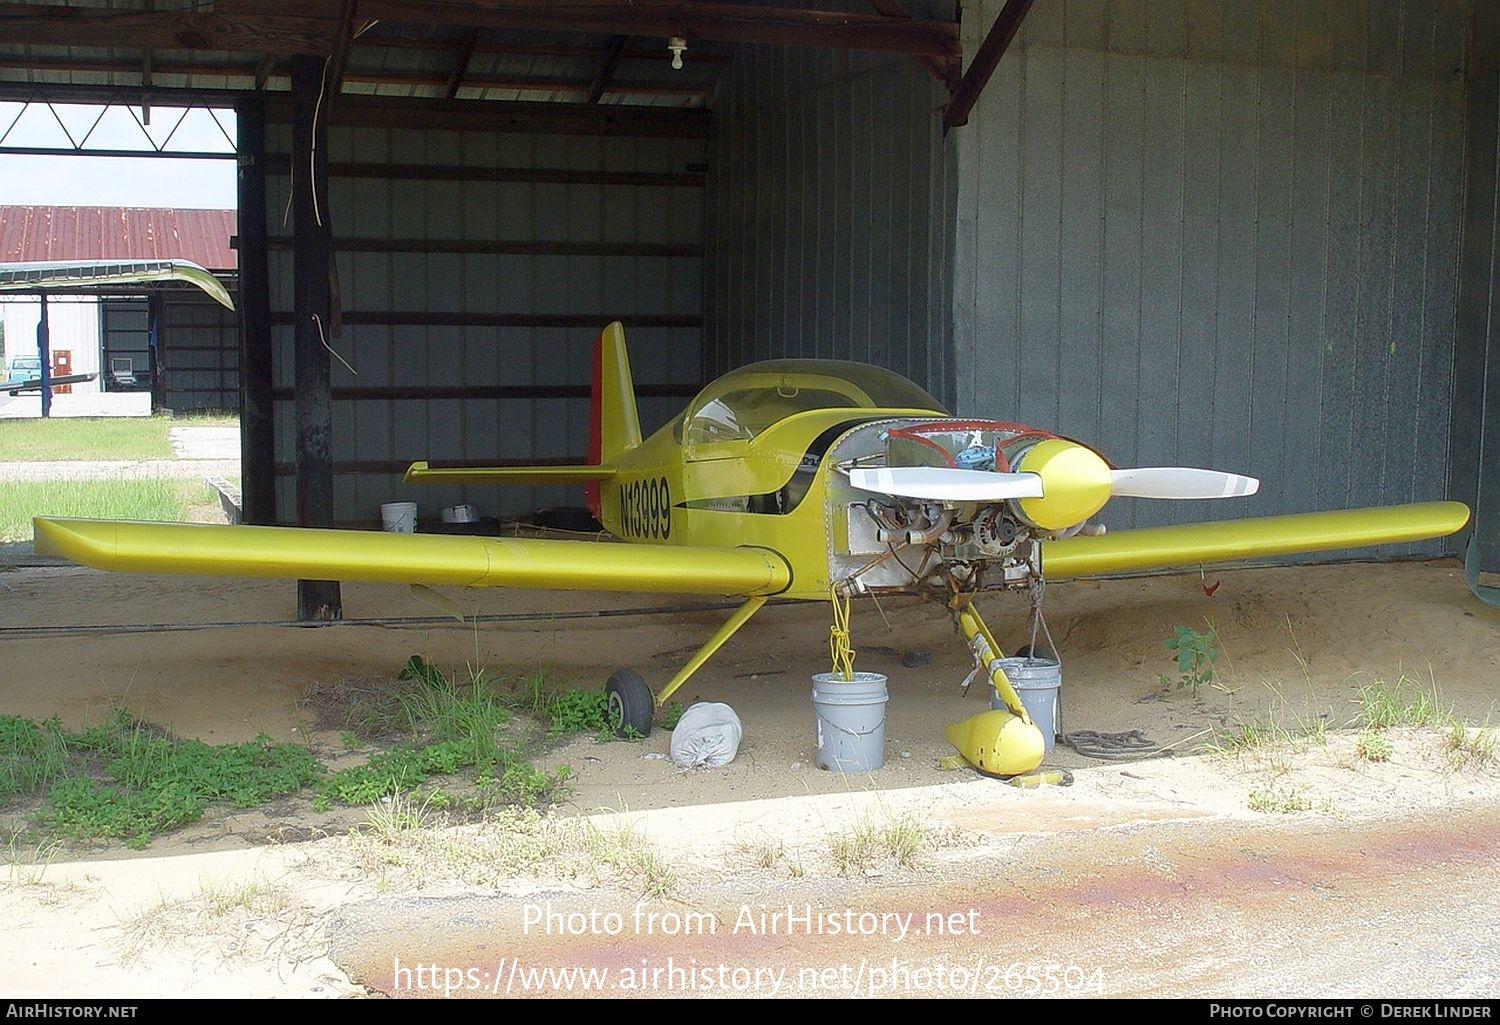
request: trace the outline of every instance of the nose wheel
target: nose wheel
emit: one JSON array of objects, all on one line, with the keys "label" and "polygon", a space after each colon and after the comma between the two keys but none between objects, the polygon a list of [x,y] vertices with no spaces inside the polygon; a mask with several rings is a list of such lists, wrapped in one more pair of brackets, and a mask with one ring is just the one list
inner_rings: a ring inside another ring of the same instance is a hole
[{"label": "nose wheel", "polygon": [[619,737],[643,737],[650,734],[655,707],[655,701],[651,691],[640,674],[632,669],[620,669],[612,674],[605,685],[606,713],[609,727]]}]

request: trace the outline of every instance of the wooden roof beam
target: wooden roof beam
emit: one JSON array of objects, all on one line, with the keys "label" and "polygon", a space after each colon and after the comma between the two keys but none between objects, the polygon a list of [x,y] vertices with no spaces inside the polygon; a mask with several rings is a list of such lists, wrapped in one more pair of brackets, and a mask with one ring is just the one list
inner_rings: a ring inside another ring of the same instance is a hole
[{"label": "wooden roof beam", "polygon": [[194,11],[169,11],[0,3],[0,36],[7,44],[140,49],[249,51],[279,54],[330,53],[337,41],[338,21],[300,15],[272,14],[241,15]]},{"label": "wooden roof beam", "polygon": [[350,50],[356,34],[353,18],[356,0],[344,0],[337,35],[337,42],[330,58],[329,66],[325,70],[325,86],[330,97],[335,97],[340,93]]},{"label": "wooden roof beam", "polygon": [[952,22],[892,19],[884,16],[686,0],[569,0],[541,7],[532,0],[491,0],[482,7],[456,0],[360,0],[360,15],[390,22],[618,35],[672,37],[740,43],[758,43],[902,53],[944,59],[961,54],[958,26]]},{"label": "wooden roof beam", "polygon": [[[553,134],[707,138],[711,131],[709,112],[698,108],[574,103],[427,99],[344,94],[328,117],[331,124],[393,128],[483,130],[498,133],[546,132]],[[286,93],[265,93],[267,122],[285,122],[291,118]],[[0,97],[5,94],[0,82]]]},{"label": "wooden roof beam", "polygon": [[589,88],[586,100],[588,104],[597,104],[608,87],[622,60],[625,47],[631,37],[624,35],[616,35],[610,42],[605,51],[602,62]]},{"label": "wooden roof beam", "polygon": [[476,28],[469,31],[459,49],[445,91],[446,99],[455,99],[467,73],[479,40],[480,30]]},{"label": "wooden roof beam", "polygon": [[945,130],[966,124],[969,114],[1011,42],[1017,33],[1024,18],[1032,5],[1033,0],[1007,0],[985,38],[975,53],[970,65],[952,96],[944,113],[943,122]]},{"label": "wooden roof beam", "polygon": [[[935,80],[945,84],[951,93],[958,83],[958,76],[950,77],[949,71],[950,61],[928,56],[918,58],[919,62],[925,67]],[[870,6],[880,14],[889,18],[911,20],[911,14],[903,0],[869,0]]]}]

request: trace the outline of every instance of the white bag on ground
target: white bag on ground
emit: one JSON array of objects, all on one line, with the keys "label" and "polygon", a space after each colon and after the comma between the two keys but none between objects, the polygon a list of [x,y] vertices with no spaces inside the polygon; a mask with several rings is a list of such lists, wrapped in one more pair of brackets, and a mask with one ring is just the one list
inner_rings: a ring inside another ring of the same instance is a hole
[{"label": "white bag on ground", "polygon": [[670,757],[674,764],[683,767],[718,767],[729,763],[735,758],[742,736],[741,722],[734,710],[726,704],[711,702],[698,702],[689,707],[682,715],[672,733],[670,744]]}]

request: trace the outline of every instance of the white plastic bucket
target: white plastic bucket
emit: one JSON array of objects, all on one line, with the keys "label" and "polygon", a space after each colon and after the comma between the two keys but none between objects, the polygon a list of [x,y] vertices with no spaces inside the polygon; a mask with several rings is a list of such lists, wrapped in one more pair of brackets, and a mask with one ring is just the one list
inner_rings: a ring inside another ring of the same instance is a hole
[{"label": "white plastic bucket", "polygon": [[[1059,722],[1061,673],[1059,661],[1044,658],[1012,657],[999,660],[1000,666],[1015,690],[1028,715],[1043,734],[1046,752],[1050,753],[1054,747]],[[1006,709],[1005,703],[991,686],[991,708]]]},{"label": "white plastic bucket", "polygon": [[381,505],[382,529],[387,532],[400,533],[415,533],[417,513],[417,504],[413,502],[394,502]]},{"label": "white plastic bucket", "polygon": [[885,674],[856,672],[852,681],[837,673],[823,673],[812,676],[812,694],[815,713],[816,739],[815,761],[819,768],[850,773],[876,770],[883,766],[884,729],[888,696]]}]

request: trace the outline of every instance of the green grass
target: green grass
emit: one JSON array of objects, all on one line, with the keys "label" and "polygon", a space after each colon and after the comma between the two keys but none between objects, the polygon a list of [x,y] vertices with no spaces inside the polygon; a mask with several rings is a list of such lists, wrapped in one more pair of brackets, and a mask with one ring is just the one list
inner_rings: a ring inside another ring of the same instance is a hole
[{"label": "green grass", "polygon": [[364,764],[337,771],[319,786],[319,796],[325,804],[369,804],[415,790],[435,775],[451,775],[473,768],[480,807],[492,804],[534,804],[562,792],[572,771],[565,765],[550,774],[532,765],[530,745],[523,739],[502,737],[502,730],[513,719],[512,704],[529,710],[536,697],[526,690],[519,699],[502,697],[484,671],[471,669],[462,682],[415,655],[407,660],[394,685],[351,709],[348,724],[353,739],[404,738],[397,746],[372,754]]},{"label": "green grass", "polygon": [[177,522],[183,521],[192,506],[218,503],[217,494],[197,479],[169,480],[155,479],[133,480],[10,482],[0,488],[0,541],[30,540],[32,536],[32,517],[36,515]]},{"label": "green grass", "polygon": [[[175,737],[118,709],[103,723],[77,733],[66,731],[57,719],[41,722],[0,715],[0,811],[24,806],[45,839],[87,840],[116,838],[142,848],[155,836],[198,819],[212,806],[251,807],[306,790],[316,812],[338,805],[374,807],[394,829],[424,820],[428,813],[458,806],[467,813],[487,816],[501,808],[530,807],[564,796],[573,771],[564,764],[549,772],[532,762],[540,736],[556,722],[539,677],[518,696],[501,695],[482,670],[454,678],[414,655],[396,680],[381,686],[373,697],[349,708],[345,747],[368,743],[372,750],[364,763],[332,772],[305,746],[277,743],[263,736],[246,743],[215,746]],[[432,785],[432,777],[451,777],[464,788],[457,795]],[[522,706],[530,724],[514,721]]]},{"label": "green grass", "polygon": [[1250,810],[1269,814],[1294,814],[1312,809],[1312,801],[1300,788],[1271,786],[1250,791],[1248,798],[1248,806]]},{"label": "green grass", "polygon": [[1440,705],[1435,693],[1423,687],[1417,682],[1403,675],[1393,685],[1381,680],[1359,687],[1355,700],[1359,707],[1358,724],[1369,731],[1396,727],[1420,727],[1439,723],[1447,718]]},{"label": "green grass", "polygon": [[1500,757],[1500,741],[1487,716],[1483,724],[1473,728],[1455,716],[1449,724],[1445,744],[1450,764],[1454,769],[1477,768],[1487,768],[1493,766]]},{"label": "green grass", "polygon": [[38,820],[56,836],[75,839],[122,838],[132,847],[144,847],[153,835],[199,818],[211,802],[248,807],[305,787],[323,774],[324,768],[304,747],[273,743],[265,737],[244,744],[211,746],[198,741],[173,738],[116,710],[105,723],[77,733],[66,733],[54,719],[41,724],[10,716],[0,716],[0,803],[40,796],[45,798]]},{"label": "green grass", "polygon": [[167,434],[172,426],[183,426],[184,422],[162,417],[68,418],[6,420],[0,423],[0,461],[108,460],[129,459],[166,459],[174,456]]}]

